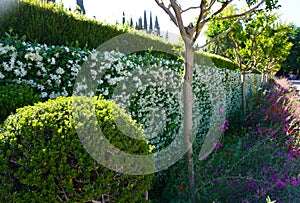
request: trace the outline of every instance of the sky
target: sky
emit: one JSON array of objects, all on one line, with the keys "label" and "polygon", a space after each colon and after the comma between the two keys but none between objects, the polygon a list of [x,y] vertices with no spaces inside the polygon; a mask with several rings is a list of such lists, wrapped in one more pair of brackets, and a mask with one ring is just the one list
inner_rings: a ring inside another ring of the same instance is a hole
[{"label": "sky", "polygon": [[[164,36],[167,30],[170,38],[177,39],[179,31],[177,27],[173,23],[164,11],[156,5],[155,0],[83,0],[87,16],[91,17],[95,16],[97,20],[106,22],[111,23],[122,22],[122,14],[124,10],[125,16],[128,22],[132,16],[134,23],[138,21],[139,17],[143,18],[145,9],[147,11],[148,19],[148,25],[149,23],[149,19],[150,11],[152,12],[153,24],[156,15],[163,34]],[[300,27],[300,11],[299,13],[300,1],[298,0],[278,0],[281,7],[278,11],[281,15],[281,21],[291,22]],[[181,4],[182,8],[187,8],[191,6],[195,6],[195,4],[190,4],[198,1],[182,0],[177,1]],[[197,14],[189,14],[183,16],[185,24],[187,24],[194,19]],[[62,1],[66,7],[74,7],[76,4],[76,0],[62,0]],[[204,42],[203,36],[199,43],[200,44]]]}]

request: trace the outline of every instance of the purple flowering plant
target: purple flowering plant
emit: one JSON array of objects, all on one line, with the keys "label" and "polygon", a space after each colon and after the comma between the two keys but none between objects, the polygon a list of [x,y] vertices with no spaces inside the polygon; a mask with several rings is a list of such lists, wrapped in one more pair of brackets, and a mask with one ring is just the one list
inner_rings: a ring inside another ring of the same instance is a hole
[{"label": "purple flowering plant", "polygon": [[[243,117],[234,116],[223,122],[222,129],[225,133],[222,143],[215,144],[215,151],[208,159],[202,162],[195,162],[196,166],[197,200],[205,202],[265,202],[266,198],[268,197],[277,202],[295,202],[300,199],[300,137],[299,133],[300,127],[300,104],[295,92],[291,91],[290,85],[286,79],[281,78],[271,82],[260,89],[256,93],[249,97],[247,114]],[[238,125],[234,125],[235,121],[240,118],[243,120]]]}]

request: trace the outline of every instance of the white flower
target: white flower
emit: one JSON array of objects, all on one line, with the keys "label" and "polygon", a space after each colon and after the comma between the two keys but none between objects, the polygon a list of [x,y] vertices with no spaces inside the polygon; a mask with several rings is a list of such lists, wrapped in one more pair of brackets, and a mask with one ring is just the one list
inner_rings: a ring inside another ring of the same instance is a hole
[{"label": "white flower", "polygon": [[21,66],[20,70],[21,74],[20,73],[20,77],[24,77],[27,73],[27,71],[23,68]]},{"label": "white flower", "polygon": [[92,69],[91,71],[90,69],[92,76],[97,76],[97,71],[96,71]]},{"label": "white flower", "polygon": [[36,62],[41,61],[44,60],[42,59],[44,58],[37,53],[28,53],[26,54],[25,54],[24,58],[26,59],[30,59],[32,61],[38,61]]},{"label": "white flower", "polygon": [[105,96],[107,96],[109,93],[110,92],[106,89],[102,94]]},{"label": "white flower", "polygon": [[21,74],[20,70],[16,69],[13,71],[14,73],[17,77],[21,76]]},{"label": "white flower", "polygon": [[57,67],[56,73],[60,75],[64,74],[65,72],[63,68],[59,67],[58,69]]},{"label": "white flower", "polygon": [[50,99],[53,99],[57,97],[58,96],[54,93],[56,92],[52,92],[49,96]]},{"label": "white flower", "polygon": [[46,98],[48,95],[48,93],[46,92],[42,92],[40,96],[42,98]]},{"label": "white flower", "polygon": [[49,79],[48,78],[47,83],[50,87],[52,84],[51,80]]},{"label": "white flower", "polygon": [[56,62],[54,57],[52,57],[51,60],[50,64],[53,65],[55,65],[55,61]]},{"label": "white flower", "polygon": [[0,72],[0,79],[6,78],[4,77],[6,76],[2,74],[2,72]]},{"label": "white flower", "polygon": [[97,55],[98,53],[97,52],[93,52],[90,57],[91,57],[91,60],[96,61],[97,61]]},{"label": "white flower", "polygon": [[44,90],[45,89],[44,86],[39,84],[38,86],[37,84],[37,88],[41,90]]},{"label": "white flower", "polygon": [[3,62],[2,64],[3,66],[5,71],[12,71],[12,67],[8,65],[8,63],[7,62]]},{"label": "white flower", "polygon": [[98,85],[99,84],[102,84],[103,82],[103,80],[99,79],[101,80],[97,80]]}]

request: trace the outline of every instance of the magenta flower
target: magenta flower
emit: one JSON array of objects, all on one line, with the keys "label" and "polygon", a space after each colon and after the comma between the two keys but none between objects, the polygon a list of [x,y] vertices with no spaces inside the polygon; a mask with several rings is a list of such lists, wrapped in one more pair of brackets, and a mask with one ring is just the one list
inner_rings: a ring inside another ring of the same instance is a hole
[{"label": "magenta flower", "polygon": [[216,150],[223,146],[222,143],[215,143],[214,145],[214,149],[216,149]]},{"label": "magenta flower", "polygon": [[227,130],[229,129],[229,121],[228,120],[224,120],[224,121],[221,127],[222,127],[222,133],[223,133]]},{"label": "magenta flower", "polygon": [[298,184],[297,180],[293,180],[291,183],[292,186],[296,186]]}]

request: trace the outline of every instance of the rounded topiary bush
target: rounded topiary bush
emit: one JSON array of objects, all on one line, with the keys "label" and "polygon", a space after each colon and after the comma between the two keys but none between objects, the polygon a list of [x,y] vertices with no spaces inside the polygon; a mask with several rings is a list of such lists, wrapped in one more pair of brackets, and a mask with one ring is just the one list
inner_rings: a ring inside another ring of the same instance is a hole
[{"label": "rounded topiary bush", "polygon": [[[89,102],[93,102],[95,107],[95,112],[85,110],[81,105],[77,106],[87,119],[92,115],[96,115],[100,127],[106,138],[115,146],[124,151],[136,154],[149,154],[149,147],[146,141],[142,139],[143,134],[141,129],[124,111],[119,109],[115,103],[109,102],[101,98],[73,97],[59,97],[57,99],[18,109],[16,114],[9,116],[4,123],[4,132],[0,132],[0,202],[58,202],[62,201],[79,202],[91,202],[92,200],[104,202],[144,202],[145,192],[150,189],[150,184],[152,179],[152,175],[129,175],[118,173],[99,164],[89,155],[81,143],[76,131],[72,104],[76,101],[74,99],[82,98],[82,101]],[[140,139],[134,139],[125,135],[115,126],[115,117],[121,118],[128,128],[135,132]]]},{"label": "rounded topiary bush", "polygon": [[40,99],[39,95],[35,92],[33,88],[26,84],[25,83],[21,84],[11,84],[10,83],[6,84],[0,85],[0,102],[1,106],[0,111],[0,123],[1,125],[4,121],[10,114],[15,113],[16,109],[27,105],[31,105],[39,101],[40,101]]}]

